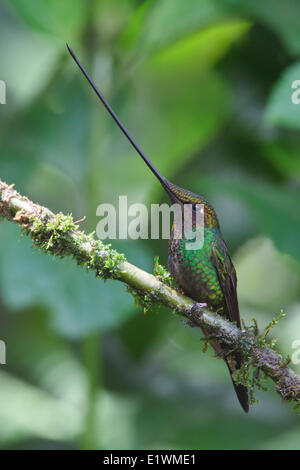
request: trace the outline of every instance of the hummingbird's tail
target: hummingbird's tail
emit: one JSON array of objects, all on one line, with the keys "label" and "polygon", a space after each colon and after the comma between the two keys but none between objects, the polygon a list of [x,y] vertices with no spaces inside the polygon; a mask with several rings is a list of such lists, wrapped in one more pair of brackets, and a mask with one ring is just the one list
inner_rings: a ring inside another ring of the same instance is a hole
[{"label": "hummingbird's tail", "polygon": [[[248,413],[249,409],[249,399],[248,390],[246,386],[240,384],[236,384],[232,376],[233,372],[232,368],[230,364],[230,359],[229,361],[226,357],[225,361],[228,367],[234,388],[238,399],[241,406],[246,413]],[[241,358],[240,354],[235,354],[233,358],[234,361],[236,365],[235,366],[235,370],[236,370],[240,369],[242,361]]]},{"label": "hummingbird's tail", "polygon": [[[242,358],[240,353],[231,353],[230,355],[226,355],[226,350],[221,346],[219,342],[215,341],[211,341],[211,345],[219,357],[222,357],[226,363],[228,368],[237,397],[241,406],[247,414],[249,410],[249,399],[248,390],[246,386],[240,384],[236,384],[233,378],[233,373],[241,368],[242,362]],[[205,328],[201,328],[205,336],[209,336]]]}]

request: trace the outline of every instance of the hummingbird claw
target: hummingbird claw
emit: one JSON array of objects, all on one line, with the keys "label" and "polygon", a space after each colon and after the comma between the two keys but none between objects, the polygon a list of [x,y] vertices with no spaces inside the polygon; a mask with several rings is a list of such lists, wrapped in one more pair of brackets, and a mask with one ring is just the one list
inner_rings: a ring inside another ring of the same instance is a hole
[{"label": "hummingbird claw", "polygon": [[184,290],[180,287],[178,287],[177,290],[177,292],[181,294],[181,295],[185,295],[185,294]]},{"label": "hummingbird claw", "polygon": [[202,308],[207,307],[207,303],[205,303],[195,302],[191,309],[191,313],[195,312],[196,311],[200,308]]},{"label": "hummingbird claw", "polygon": [[192,307],[190,311],[191,320],[192,322],[194,317],[195,319],[197,314],[198,315],[201,316],[201,312],[199,312],[199,308],[200,309],[207,306],[207,305],[208,304],[204,303],[195,302]]}]

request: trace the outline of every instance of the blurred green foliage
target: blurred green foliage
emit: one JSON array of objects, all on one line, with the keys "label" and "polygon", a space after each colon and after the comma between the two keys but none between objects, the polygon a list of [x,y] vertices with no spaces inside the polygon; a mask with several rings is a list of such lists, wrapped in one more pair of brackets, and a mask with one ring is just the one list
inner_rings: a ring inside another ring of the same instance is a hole
[{"label": "blurred green foliage", "polygon": [[[15,183],[18,190],[55,211],[72,212],[76,220],[86,215],[82,228],[91,231],[97,226],[96,207],[102,202],[116,203],[119,195],[127,194],[130,202],[159,203],[166,199],[160,187],[91,92],[66,51],[65,42],[70,43],[145,152],[171,181],[208,197],[217,210],[226,240],[231,248],[238,273],[241,314],[248,324],[254,315],[262,327],[283,309],[286,315],[274,332],[283,353],[293,355],[292,342],[300,337],[300,191],[300,118],[298,105],[291,104],[292,82],[300,78],[300,6],[298,1],[216,0],[103,0],[99,1],[15,0],[0,3],[0,78],[7,83],[7,104],[0,107],[0,177],[8,183]],[[69,261],[52,259],[37,252],[14,225],[3,222],[0,228],[0,337],[7,345],[7,366],[0,366],[0,447],[5,448],[186,448],[209,449],[300,448],[298,416],[271,391],[258,396],[262,401],[246,416],[239,408],[224,363],[201,351],[200,334],[163,309],[144,316],[124,287],[115,282],[102,283]],[[132,262],[151,272],[156,254],[167,265],[167,245],[165,241],[128,241],[112,243]]]}]

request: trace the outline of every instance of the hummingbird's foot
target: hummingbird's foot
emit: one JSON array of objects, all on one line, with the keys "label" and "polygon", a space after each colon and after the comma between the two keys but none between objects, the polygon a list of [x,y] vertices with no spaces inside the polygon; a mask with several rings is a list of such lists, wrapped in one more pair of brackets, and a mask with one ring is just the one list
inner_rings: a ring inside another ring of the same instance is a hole
[{"label": "hummingbird's foot", "polygon": [[199,309],[206,307],[208,305],[205,303],[195,302],[192,307],[190,311],[191,321],[193,322],[196,315],[201,315],[201,312],[199,312]]},{"label": "hummingbird's foot", "polygon": [[207,307],[207,303],[197,303],[196,305],[198,306],[196,307],[203,308]]},{"label": "hummingbird's foot", "polygon": [[190,318],[187,322],[188,325],[192,327],[199,327],[199,325],[197,322],[197,316],[201,316],[201,312],[199,312],[199,307],[200,309],[207,306],[207,304],[205,303],[201,303],[195,302],[192,307],[190,311]]},{"label": "hummingbird's foot", "polygon": [[177,292],[181,294],[182,295],[186,295],[183,289],[183,287],[182,289],[179,285],[178,287],[176,287]]},{"label": "hummingbird's foot", "polygon": [[191,314],[195,313],[199,310],[197,309],[201,308],[199,309],[207,307],[207,303],[205,303],[195,302],[192,307],[191,310]]}]

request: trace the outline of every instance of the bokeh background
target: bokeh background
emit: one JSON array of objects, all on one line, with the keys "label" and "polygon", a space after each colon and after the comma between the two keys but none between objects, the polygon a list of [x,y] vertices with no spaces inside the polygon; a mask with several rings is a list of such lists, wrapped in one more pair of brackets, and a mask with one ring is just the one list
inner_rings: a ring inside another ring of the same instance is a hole
[{"label": "bokeh background", "polygon": [[[6,0],[0,5],[0,77],[7,85],[7,105],[0,105],[0,178],[14,184],[21,193],[57,212],[73,213],[75,220],[87,216],[81,227],[92,232],[97,225],[96,208],[101,202],[117,203],[119,195],[128,195],[129,202],[160,203],[167,200],[160,186],[94,96],[65,49],[65,41],[69,42],[144,151],[167,178],[179,185],[204,195],[215,205],[237,269],[241,315],[249,325],[254,316],[262,328],[283,309],[286,316],[272,333],[282,353],[293,355],[292,342],[300,338],[300,189],[300,104],[291,104],[292,82],[300,78],[300,3],[296,0],[165,0],[149,1],[125,0],[73,1],[50,0]],[[3,221],[0,227],[0,338],[7,343],[7,365],[0,365],[0,448],[212,449],[300,449],[299,415],[275,393],[271,382],[267,393],[258,392],[259,403],[246,416],[239,407],[224,363],[214,358],[211,350],[203,354],[200,333],[163,308],[145,315],[120,283],[109,281],[105,283],[79,268],[71,259],[58,260],[39,253],[13,224]],[[156,254],[162,264],[167,265],[167,242],[154,240],[114,241],[112,246],[124,252],[128,260],[151,272]],[[300,373],[299,364],[292,367]]]}]

